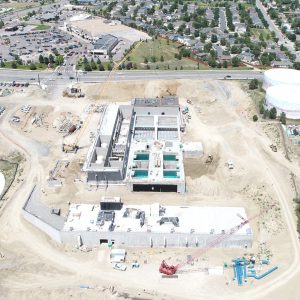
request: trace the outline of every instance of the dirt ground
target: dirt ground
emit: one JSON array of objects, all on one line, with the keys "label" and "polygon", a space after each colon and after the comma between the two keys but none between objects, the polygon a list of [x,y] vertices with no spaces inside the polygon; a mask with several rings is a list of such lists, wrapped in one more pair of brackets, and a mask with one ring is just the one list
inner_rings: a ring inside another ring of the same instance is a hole
[{"label": "dirt ground", "polygon": [[109,34],[115,35],[119,38],[123,38],[133,42],[139,41],[141,39],[148,39],[149,35],[143,32],[121,24],[120,25],[118,21],[109,23],[104,23],[104,19],[100,17],[95,17],[92,19],[84,20],[80,21],[76,21],[72,22],[72,24],[91,33],[92,35]]},{"label": "dirt ground", "polygon": [[[281,147],[276,154],[268,147],[272,143],[280,144],[275,125],[266,121],[253,122],[254,107],[252,101],[242,89],[240,83],[235,81],[204,81],[178,80],[174,81],[148,81],[99,84],[82,84],[81,88],[86,95],[84,99],[51,98],[42,91],[33,88],[24,94],[15,94],[0,99],[0,105],[6,106],[7,110],[0,120],[0,155],[7,155],[13,151],[18,151],[24,155],[24,170],[15,186],[10,191],[9,198],[0,210],[0,299],[56,299],[60,297],[64,299],[113,299],[117,298],[146,299],[262,299],[280,299],[283,289],[287,299],[297,299],[297,282],[295,278],[299,277],[300,261],[298,237],[295,230],[295,217],[292,200],[294,196],[290,178],[290,171],[300,178],[299,160],[287,161]],[[252,249],[212,249],[205,251],[196,248],[178,249],[160,249],[128,248],[128,262],[139,260],[141,269],[129,269],[124,273],[113,270],[108,261],[108,249],[101,246],[88,252],[79,250],[71,246],[58,245],[23,219],[20,213],[24,200],[36,182],[44,191],[42,201],[52,207],[61,207],[63,216],[67,214],[68,202],[79,203],[97,203],[103,195],[121,196],[126,204],[159,202],[163,205],[236,206],[245,207],[254,235],[254,244]],[[182,136],[182,141],[202,141],[205,154],[202,158],[185,159],[185,168],[187,187],[187,194],[131,193],[124,186],[101,188],[91,187],[85,184],[85,177],[80,168],[86,154],[91,136],[95,133],[102,112],[88,113],[90,105],[99,105],[112,102],[128,103],[133,97],[154,96],[177,94],[183,106],[188,106],[191,117],[188,121],[186,131]],[[269,257],[272,265],[280,266],[277,271],[260,281],[251,280],[241,288],[232,280],[233,272],[231,267],[225,268],[223,276],[207,276],[206,268],[230,263],[233,258],[251,254],[263,259]],[[182,272],[177,279],[162,279],[158,272],[159,263],[164,259],[173,264],[184,262],[189,254],[197,258],[191,272]],[[65,133],[58,132],[59,125],[65,117],[83,125],[91,119],[83,134],[79,130],[64,138]],[[62,181],[62,188],[48,188],[49,173],[59,160],[64,162],[55,177]],[[77,137],[81,148],[77,154],[66,154],[61,151],[62,140],[66,139],[72,143]],[[27,115],[19,110],[23,104],[29,104],[33,107]],[[235,170],[229,170],[226,163],[230,159],[234,162]],[[211,164],[204,163],[209,153],[215,158]],[[19,123],[10,122],[13,115],[21,118]],[[80,289],[80,284],[90,285],[90,289]],[[41,117],[42,121],[32,122],[36,115]],[[187,104],[187,99],[192,100],[192,104]]]}]

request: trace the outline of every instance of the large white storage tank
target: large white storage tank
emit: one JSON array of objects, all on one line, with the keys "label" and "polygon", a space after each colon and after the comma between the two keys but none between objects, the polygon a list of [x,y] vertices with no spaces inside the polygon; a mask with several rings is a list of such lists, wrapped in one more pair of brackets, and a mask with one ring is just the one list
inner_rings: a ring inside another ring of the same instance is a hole
[{"label": "large white storage tank", "polygon": [[300,71],[291,69],[271,69],[269,70],[264,72],[263,87],[266,90],[268,87],[273,86],[280,84],[296,85],[300,85]]},{"label": "large white storage tank", "polygon": [[268,88],[266,92],[266,105],[269,109],[275,107],[278,114],[285,112],[287,118],[292,119],[300,119],[300,85],[276,85]]}]

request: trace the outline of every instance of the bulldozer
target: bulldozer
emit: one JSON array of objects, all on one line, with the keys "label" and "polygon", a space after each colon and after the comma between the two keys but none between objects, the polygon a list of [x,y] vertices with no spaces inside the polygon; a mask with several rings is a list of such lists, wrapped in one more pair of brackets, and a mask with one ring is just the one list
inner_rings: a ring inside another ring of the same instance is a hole
[{"label": "bulldozer", "polygon": [[77,152],[79,148],[79,146],[75,144],[71,145],[70,145],[63,143],[62,146],[62,151],[66,153],[77,153]]}]

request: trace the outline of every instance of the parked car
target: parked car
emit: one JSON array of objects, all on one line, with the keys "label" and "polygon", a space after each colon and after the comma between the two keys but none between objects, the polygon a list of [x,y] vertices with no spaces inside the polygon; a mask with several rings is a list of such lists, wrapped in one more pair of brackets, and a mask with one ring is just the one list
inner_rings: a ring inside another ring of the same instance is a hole
[{"label": "parked car", "polygon": [[116,263],[114,264],[113,265],[113,269],[119,270],[122,271],[126,271],[127,268],[126,265],[120,263]]}]

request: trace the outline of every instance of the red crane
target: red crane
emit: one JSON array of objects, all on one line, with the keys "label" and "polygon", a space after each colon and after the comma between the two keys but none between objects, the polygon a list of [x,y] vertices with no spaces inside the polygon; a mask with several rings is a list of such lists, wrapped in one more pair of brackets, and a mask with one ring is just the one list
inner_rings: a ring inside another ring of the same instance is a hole
[{"label": "red crane", "polygon": [[[215,239],[208,243],[207,246],[198,250],[193,257],[193,259],[194,259],[201,256],[212,248],[220,244],[224,241],[230,238],[234,233],[238,232],[241,228],[247,224],[252,220],[260,216],[266,212],[274,207],[276,205],[272,205],[268,208],[266,208],[261,211],[257,214],[248,219],[243,218],[242,216],[238,215],[243,221],[239,224],[226,231],[224,234],[220,235]],[[182,263],[177,265],[178,266],[169,265],[164,261],[163,260],[159,268],[159,272],[169,276],[175,274],[178,270],[179,269],[186,265],[186,263]]]}]

